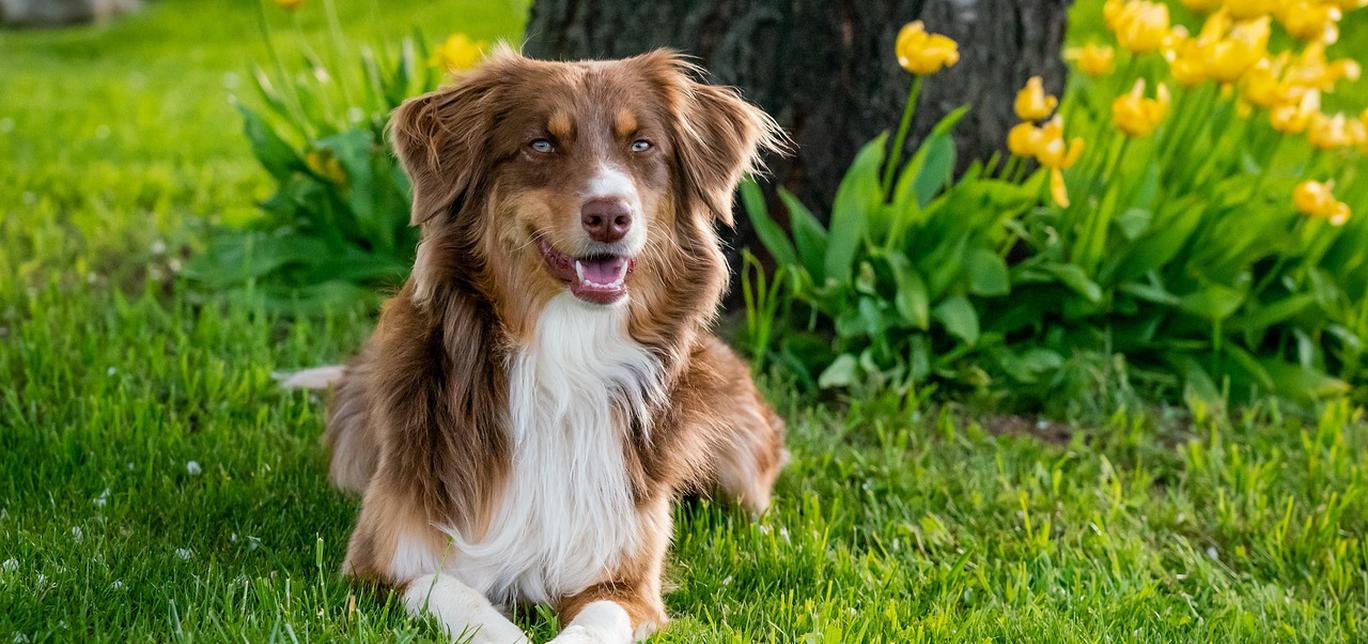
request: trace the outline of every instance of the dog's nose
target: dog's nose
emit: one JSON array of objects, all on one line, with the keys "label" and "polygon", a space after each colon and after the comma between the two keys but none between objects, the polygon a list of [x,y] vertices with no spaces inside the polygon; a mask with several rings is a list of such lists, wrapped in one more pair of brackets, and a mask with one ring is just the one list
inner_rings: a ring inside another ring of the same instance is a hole
[{"label": "dog's nose", "polygon": [[581,218],[582,226],[592,239],[599,242],[609,243],[621,240],[628,232],[632,223],[631,211],[624,200],[616,198],[591,199],[582,205]]}]

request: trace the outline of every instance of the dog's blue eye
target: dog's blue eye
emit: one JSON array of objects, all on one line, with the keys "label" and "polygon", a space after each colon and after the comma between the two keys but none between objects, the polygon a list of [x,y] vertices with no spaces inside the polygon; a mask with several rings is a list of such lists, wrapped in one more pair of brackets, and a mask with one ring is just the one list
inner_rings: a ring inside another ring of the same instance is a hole
[{"label": "dog's blue eye", "polygon": [[536,139],[529,144],[529,147],[533,150],[539,153],[548,153],[553,151],[553,145],[548,139]]},{"label": "dog's blue eye", "polygon": [[644,140],[638,140],[633,142],[630,149],[634,152],[643,152],[651,148],[652,144],[648,141]]}]

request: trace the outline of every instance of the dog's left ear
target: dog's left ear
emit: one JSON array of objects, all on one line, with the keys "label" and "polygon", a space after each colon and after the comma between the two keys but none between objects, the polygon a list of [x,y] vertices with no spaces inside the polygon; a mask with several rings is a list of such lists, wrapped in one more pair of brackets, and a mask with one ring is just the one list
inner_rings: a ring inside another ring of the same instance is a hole
[{"label": "dog's left ear", "polygon": [[710,85],[694,79],[703,72],[676,53],[665,49],[642,56],[643,62],[666,75],[663,79],[668,99],[673,104],[677,125],[675,151],[679,176],[688,197],[696,198],[729,228],[734,225],[732,210],[733,198],[739,182],[745,175],[763,170],[762,154],[766,152],[782,153],[788,150],[788,138],[772,118],[758,107],[745,100],[732,88]]}]

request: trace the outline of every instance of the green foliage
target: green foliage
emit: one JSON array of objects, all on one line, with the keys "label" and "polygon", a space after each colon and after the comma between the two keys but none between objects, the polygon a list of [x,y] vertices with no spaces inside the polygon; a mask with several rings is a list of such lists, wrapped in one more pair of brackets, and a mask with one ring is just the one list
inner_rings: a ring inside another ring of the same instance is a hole
[{"label": "green foliage", "polygon": [[318,55],[297,32],[304,52],[300,69],[288,68],[276,54],[266,16],[262,13],[261,22],[272,65],[254,69],[255,105],[237,104],[252,154],[275,182],[276,193],[261,203],[261,215],[215,231],[206,250],[187,266],[186,275],[206,288],[248,297],[259,296],[270,309],[298,313],[374,299],[377,290],[401,282],[411,266],[418,233],[408,226],[409,183],[386,143],[385,129],[389,113],[407,97],[434,88],[440,77],[431,65],[420,34],[380,48],[352,46],[334,24],[327,57]]},{"label": "green foliage", "polygon": [[[1242,116],[1237,101],[1212,84],[1180,91],[1174,111],[1153,136],[1132,140],[1111,126],[1111,91],[1128,86],[1134,76],[1101,79],[1079,76],[1059,111],[1079,131],[1093,133],[1077,166],[1070,161],[1060,176],[1073,199],[1059,206],[1049,167],[1030,173],[1026,159],[975,161],[957,179],[952,133],[965,108],[947,114],[901,168],[885,161],[886,135],[872,140],[856,154],[830,208],[829,229],[789,192],[778,191],[788,219],[787,235],[756,186],[743,187],[743,203],[773,262],[787,303],[768,307],[779,313],[759,354],[801,371],[800,381],[822,387],[888,387],[907,391],[931,381],[980,390],[1031,407],[1047,406],[1078,386],[1078,363],[1108,364],[1117,355],[1138,384],[1161,396],[1216,403],[1270,394],[1303,404],[1348,393],[1368,381],[1362,358],[1368,333],[1368,185],[1360,179],[1368,170],[1364,155],[1351,147],[1326,153],[1269,127],[1266,111]],[[1293,206],[1293,188],[1306,177],[1335,179],[1336,195],[1357,213],[1343,226],[1299,213]],[[1127,73],[1152,79],[1164,75],[1161,58],[1132,56]]]},{"label": "green foliage", "polygon": [[866,382],[901,387],[925,381],[935,374],[950,376],[964,364],[962,359],[984,344],[1000,344],[1000,335],[986,336],[981,311],[974,302],[1002,299],[1011,293],[1011,276],[1001,250],[1012,246],[1007,224],[1035,202],[1034,184],[1021,185],[984,176],[984,166],[975,164],[963,180],[949,183],[956,156],[951,133],[966,110],[959,109],[944,118],[910,160],[897,173],[888,201],[879,179],[888,142],[881,136],[861,149],[840,187],[828,230],[793,195],[780,189],[780,200],[787,206],[791,237],[782,234],[753,183],[742,187],[743,201],[763,243],[787,280],[786,294],[801,304],[789,330],[771,335],[776,360],[801,369],[804,380],[828,387]]}]

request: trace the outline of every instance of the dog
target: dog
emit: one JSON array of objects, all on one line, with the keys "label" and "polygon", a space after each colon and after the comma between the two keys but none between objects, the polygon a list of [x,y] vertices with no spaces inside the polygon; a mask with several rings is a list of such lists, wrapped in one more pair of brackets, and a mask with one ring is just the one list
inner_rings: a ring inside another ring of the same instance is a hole
[{"label": "dog", "polygon": [[648,636],[668,621],[662,598],[662,571],[672,532],[672,501],[684,494],[717,492],[758,516],[769,506],[774,483],[786,460],[784,423],[757,392],[745,363],[709,331],[728,280],[715,223],[732,226],[732,200],[740,178],[758,169],[763,151],[782,152],[788,141],[772,119],[733,90],[701,82],[702,70],[668,49],[613,61],[557,62],[534,60],[503,46],[455,83],[405,102],[391,115],[390,138],[412,185],[411,223],[422,230],[411,276],[384,306],[376,329],[357,357],[346,366],[296,373],[290,386],[333,386],[324,439],[331,454],[330,479],[339,488],[362,495],[362,506],[343,565],[345,574],[391,587],[412,615],[432,614],[451,638],[503,643],[528,640],[504,612],[518,602],[553,606],[565,627],[552,642],[631,642]]}]

